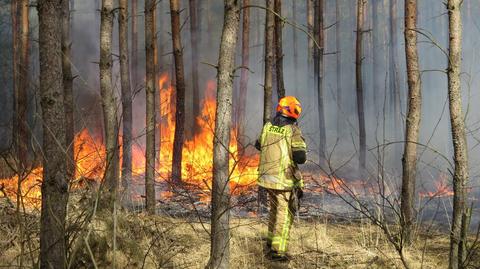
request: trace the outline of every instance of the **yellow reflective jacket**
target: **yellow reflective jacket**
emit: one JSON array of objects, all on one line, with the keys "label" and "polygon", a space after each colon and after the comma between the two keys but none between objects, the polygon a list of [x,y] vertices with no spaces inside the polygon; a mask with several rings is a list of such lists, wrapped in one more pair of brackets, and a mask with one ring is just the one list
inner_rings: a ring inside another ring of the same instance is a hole
[{"label": "yellow reflective jacket", "polygon": [[270,189],[281,190],[290,190],[296,187],[303,188],[303,179],[297,164],[293,161],[292,152],[298,150],[306,151],[306,144],[302,136],[300,128],[294,124],[290,124],[283,126],[276,126],[269,122],[264,125],[259,139],[260,145],[260,161],[258,169],[259,175],[257,182],[259,186]]}]

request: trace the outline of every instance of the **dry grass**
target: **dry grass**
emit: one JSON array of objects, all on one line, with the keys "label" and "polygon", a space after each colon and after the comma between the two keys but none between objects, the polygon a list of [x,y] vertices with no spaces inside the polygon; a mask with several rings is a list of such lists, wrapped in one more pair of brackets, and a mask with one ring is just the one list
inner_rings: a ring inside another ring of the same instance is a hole
[{"label": "dry grass", "polygon": [[[263,237],[266,231],[266,224],[257,218],[231,219],[231,246],[230,250],[231,268],[378,268],[403,268],[395,252],[384,238],[382,232],[375,227],[365,223],[339,224],[323,223],[323,220],[315,221],[296,221],[292,230],[289,251],[293,258],[288,264],[278,264],[270,262],[265,256],[266,252]],[[168,268],[204,268],[208,261],[210,248],[208,230],[209,224],[157,216],[152,217],[138,214],[122,213],[118,215],[117,245],[118,249],[115,256],[116,268]],[[112,239],[112,215],[100,215],[87,227],[83,228],[74,248],[78,250],[70,268],[93,268],[93,264],[84,244],[83,238],[87,231],[91,231],[89,243],[98,268],[112,268],[113,262]],[[407,254],[416,268],[444,268],[448,260],[448,238],[445,234],[421,236]],[[15,243],[9,246],[3,245],[0,254],[0,267],[7,268],[15,267],[19,248]],[[38,247],[38,239],[33,243]],[[6,234],[0,234],[1,239]]]}]

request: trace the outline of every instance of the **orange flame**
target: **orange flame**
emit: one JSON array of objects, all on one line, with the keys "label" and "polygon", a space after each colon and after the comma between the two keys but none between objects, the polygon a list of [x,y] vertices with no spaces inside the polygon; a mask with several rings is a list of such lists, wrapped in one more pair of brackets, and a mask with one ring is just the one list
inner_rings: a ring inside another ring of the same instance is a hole
[{"label": "orange flame", "polygon": [[[199,186],[203,191],[211,188],[213,161],[213,151],[214,125],[216,106],[215,97],[216,85],[214,81],[208,81],[200,115],[196,118],[199,128],[192,139],[185,141],[183,149],[182,176],[183,181]],[[160,151],[156,168],[158,181],[169,179],[171,171],[171,166],[173,151],[173,144],[175,128],[175,106],[174,98],[175,90],[170,81],[168,74],[163,74],[158,81],[160,96],[160,105],[161,123],[159,123],[160,131]],[[75,137],[74,143],[75,165],[75,180],[71,187],[76,188],[82,187],[85,180],[98,181],[103,177],[105,170],[105,146],[102,141],[101,137],[91,135],[87,129],[83,129]],[[231,138],[229,148],[231,153],[230,163],[231,175],[230,182],[232,187],[247,186],[255,182],[257,175],[258,155],[240,158],[237,149],[237,131],[235,127],[231,132]],[[40,185],[42,179],[43,167],[36,167],[22,181],[22,196],[26,205],[38,206],[41,199],[41,192]],[[135,141],[132,145],[132,171],[134,176],[144,175],[145,170],[145,149]],[[12,200],[16,200],[18,176],[0,179],[0,186],[4,186],[3,190]],[[161,196],[167,199],[172,194],[166,193]],[[206,196],[201,199],[206,201]]]}]

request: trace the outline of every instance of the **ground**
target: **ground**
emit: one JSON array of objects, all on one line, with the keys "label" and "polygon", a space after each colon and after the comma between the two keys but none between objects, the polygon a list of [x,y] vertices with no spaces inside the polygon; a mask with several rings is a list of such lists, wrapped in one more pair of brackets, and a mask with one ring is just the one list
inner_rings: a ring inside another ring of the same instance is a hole
[{"label": "ground", "polygon": [[[71,214],[69,221],[69,254],[70,268],[112,268],[114,262],[116,268],[204,268],[208,261],[210,248],[208,223],[192,217],[186,218],[176,218],[164,216],[150,216],[119,211],[115,219],[111,214],[97,213],[93,221],[88,225],[82,225],[85,214],[76,208],[70,208],[75,214]],[[231,268],[402,268],[400,260],[379,230],[365,221],[335,223],[324,218],[304,220],[297,219],[292,230],[289,250],[292,260],[288,263],[274,263],[267,260],[264,236],[267,227],[262,217],[246,217],[231,219],[231,246],[230,250]],[[434,234],[430,232],[428,236],[421,236],[409,250],[408,255],[416,268],[447,268],[449,240],[445,233]],[[5,205],[1,208],[0,239],[0,267],[10,268],[17,267],[19,262],[20,245],[17,238],[9,236],[18,229],[14,209]],[[24,264],[31,265],[31,260],[37,259],[38,249],[38,215],[30,214],[25,220],[25,230],[29,230],[30,243],[25,245]],[[113,228],[115,222],[116,228],[116,255],[113,255]],[[92,254],[90,255],[86,245],[87,237]],[[33,255],[28,254],[31,249]]]}]

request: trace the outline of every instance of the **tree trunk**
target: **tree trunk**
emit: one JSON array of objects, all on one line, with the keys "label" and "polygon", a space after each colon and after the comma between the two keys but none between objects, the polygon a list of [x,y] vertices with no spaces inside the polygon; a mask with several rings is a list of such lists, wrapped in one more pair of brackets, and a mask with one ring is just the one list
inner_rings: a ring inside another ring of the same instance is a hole
[{"label": "tree trunk", "polygon": [[117,104],[112,83],[112,45],[113,15],[113,0],[102,0],[100,31],[100,88],[104,121],[106,153],[106,167],[104,179],[104,193],[103,198],[105,203],[102,204],[102,207],[112,210],[116,199],[118,183],[118,143]]},{"label": "tree trunk", "polygon": [[42,198],[42,204],[40,228],[40,268],[65,268],[66,254],[65,229],[66,208],[68,199],[68,183],[66,175],[66,161],[64,149],[66,144],[65,135],[65,123],[62,75],[62,51],[61,47],[62,33],[62,5],[60,0],[39,0],[37,4],[39,23],[39,43],[40,75],[40,92],[43,129],[43,179],[41,188]]},{"label": "tree trunk", "polygon": [[229,254],[230,233],[229,229],[230,209],[229,166],[229,152],[228,147],[230,139],[230,131],[232,124],[232,111],[233,85],[236,42],[240,19],[240,1],[236,0],[225,0],[224,19],[223,31],[221,39],[218,63],[217,87],[217,105],[215,121],[214,151],[213,160],[212,210],[211,219],[211,246],[209,268],[222,269],[229,268]]},{"label": "tree trunk", "polygon": [[[297,29],[293,28],[292,30],[293,46],[293,55],[294,75],[294,92],[297,98],[299,98],[300,92],[299,86],[300,84],[298,76],[298,71],[299,67],[298,60],[298,44]],[[297,1],[293,0],[292,3],[292,18],[295,23],[297,23]]]},{"label": "tree trunk", "polygon": [[[313,80],[314,75],[313,68],[314,40],[310,38],[308,38],[308,48],[307,53],[308,51],[307,60],[307,65],[308,73],[306,78],[307,80],[308,89],[314,88],[313,87]],[[307,0],[306,5],[307,28],[310,35],[310,36],[314,36],[314,0]]]},{"label": "tree trunk", "polygon": [[[279,100],[285,96],[284,76],[283,73],[283,36],[283,22],[279,16],[275,16],[275,28],[274,32],[275,40],[275,66],[277,86],[277,96]],[[274,0],[274,10],[277,14],[281,15],[282,13],[281,0]]]},{"label": "tree trunk", "polygon": [[[250,42],[250,8],[244,8],[242,11],[243,16],[242,27],[242,66],[245,67],[241,69],[240,82],[240,90],[238,106],[238,113],[237,117],[238,121],[238,147],[240,155],[243,155],[246,146],[248,142],[248,139],[245,135],[245,124],[246,118],[245,111],[247,104],[247,94],[248,88],[249,70],[247,69],[249,66],[249,60],[250,52],[249,48]],[[243,7],[248,6],[250,2],[249,0],[243,0]]]},{"label": "tree trunk", "polygon": [[462,39],[461,0],[448,0],[447,6],[449,21],[449,52],[448,79],[448,89],[451,129],[453,141],[455,170],[453,177],[453,188],[454,192],[453,203],[453,212],[451,233],[450,240],[450,250],[449,269],[461,268],[462,261],[459,258],[459,247],[461,236],[461,220],[465,210],[466,191],[465,190],[469,176],[468,168],[467,145],[462,107],[461,80],[460,81],[462,47],[461,43]]},{"label": "tree trunk", "polygon": [[29,83],[29,5],[28,0],[20,0],[18,1],[12,1],[12,24],[13,46],[13,81],[15,101],[15,123],[14,128],[15,142],[20,173],[26,169],[28,156],[28,146],[30,138],[27,122],[27,107],[28,105],[27,94]]},{"label": "tree trunk", "polygon": [[265,48],[264,74],[264,99],[263,122],[265,124],[270,120],[272,111],[272,70],[274,54],[273,48],[274,32],[274,14],[270,11],[274,9],[274,0],[266,0],[266,5],[267,11],[266,11],[265,34],[265,40],[264,44]]},{"label": "tree trunk", "polygon": [[131,83],[134,87],[135,88],[137,87],[138,79],[138,43],[137,14],[138,10],[137,5],[137,0],[131,0],[131,55],[131,79],[132,79]]},{"label": "tree trunk", "polygon": [[413,223],[415,218],[414,213],[415,188],[416,176],[417,143],[419,138],[419,132],[421,117],[421,106],[422,102],[421,95],[421,84],[419,66],[419,61],[417,45],[417,33],[415,32],[417,25],[417,0],[409,0],[405,2],[405,44],[406,62],[408,81],[408,109],[406,123],[406,129],[404,149],[404,154],[402,160],[403,169],[402,182],[401,207],[403,238],[403,242],[410,243]]},{"label": "tree trunk", "polygon": [[182,180],[182,166],[181,168],[182,160],[182,152],[184,141],[185,104],[185,84],[182,46],[181,42],[180,27],[180,13],[179,0],[170,0],[172,34],[172,42],[175,65],[176,91],[176,101],[175,124],[175,130],[173,148],[172,173],[172,179],[174,183],[180,183]]},{"label": "tree trunk", "polygon": [[155,206],[156,202],[155,189],[155,128],[156,120],[155,110],[156,72],[155,59],[156,37],[155,17],[156,5],[156,0],[145,0],[145,33],[146,67],[146,166],[145,170],[146,172],[145,179],[146,209],[149,214],[155,214]]},{"label": "tree trunk", "polygon": [[320,48],[315,46],[314,51],[314,83],[318,98],[317,103],[318,107],[319,129],[319,164],[325,160],[326,140],[326,129],[325,125],[324,104],[324,90],[323,86],[324,68],[324,60],[323,56],[324,52],[324,31],[323,27],[324,23],[324,0],[315,0],[314,15],[315,19],[314,28],[314,36],[316,41]]},{"label": "tree trunk", "polygon": [[[400,119],[401,115],[400,92],[400,84],[398,66],[398,52],[397,45],[398,43],[396,38],[397,36],[397,0],[390,0],[390,21],[389,28],[390,34],[389,57],[389,78],[390,82],[391,96],[390,98],[392,103],[393,112],[393,129],[394,131],[393,136],[396,141],[400,140],[399,135],[400,132],[396,131],[401,128],[402,124]],[[394,146],[395,152],[400,152],[399,145],[395,144]]]},{"label": "tree trunk", "polygon": [[359,165],[362,171],[366,168],[366,134],[365,127],[364,104],[364,97],[362,77],[362,44],[364,17],[364,12],[367,0],[357,0],[357,20],[356,43],[356,59],[355,63],[356,69],[356,90],[358,119],[359,135]]},{"label": "tree trunk", "polygon": [[132,146],[131,148],[132,140],[132,96],[131,91],[128,49],[128,0],[119,0],[119,14],[118,18],[119,34],[120,65],[121,87],[122,113],[122,123],[123,127],[122,134],[122,171],[121,175],[124,192],[128,193],[128,187],[131,181],[132,175]]},{"label": "tree trunk", "polygon": [[192,52],[191,56],[192,64],[191,66],[192,70],[192,81],[193,103],[193,123],[194,131],[199,129],[196,119],[200,114],[200,101],[199,82],[198,73],[199,65],[198,67],[199,59],[198,60],[199,52],[199,34],[198,24],[199,26],[198,7],[197,0],[189,0],[190,22],[190,29]]},{"label": "tree trunk", "polygon": [[62,66],[63,76],[64,98],[65,126],[65,133],[67,158],[67,176],[69,181],[73,180],[75,175],[74,145],[74,109],[73,86],[73,78],[71,68],[71,50],[70,31],[71,27],[70,8],[70,1],[62,1]]},{"label": "tree trunk", "polygon": [[342,49],[341,40],[341,30],[340,26],[341,26],[342,15],[340,7],[340,0],[336,0],[335,3],[336,25],[335,26],[336,50],[336,75],[337,97],[337,137],[343,137],[343,126],[345,126],[343,120],[343,113],[345,113],[343,110],[343,103],[342,80],[342,62],[341,53]]}]

